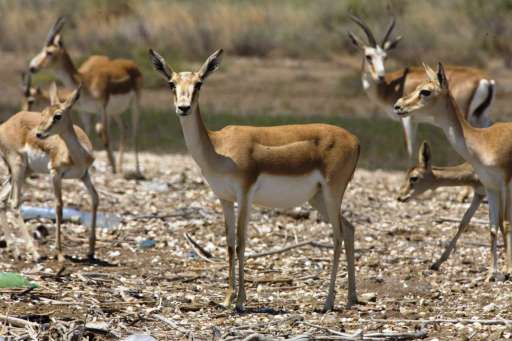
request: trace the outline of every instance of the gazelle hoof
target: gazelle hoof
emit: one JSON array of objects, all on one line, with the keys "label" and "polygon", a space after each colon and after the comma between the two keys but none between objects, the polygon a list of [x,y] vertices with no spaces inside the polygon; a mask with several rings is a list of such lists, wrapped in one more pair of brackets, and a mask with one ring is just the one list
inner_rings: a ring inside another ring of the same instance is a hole
[{"label": "gazelle hoof", "polygon": [[131,171],[123,173],[123,178],[126,180],[144,180],[146,179],[144,175],[141,172],[137,171]]},{"label": "gazelle hoof", "polygon": [[439,271],[440,265],[438,262],[433,263],[430,267],[430,269],[435,271]]},{"label": "gazelle hoof", "polygon": [[505,281],[506,278],[504,274],[496,271],[497,272],[493,272],[489,273],[486,279],[487,282],[501,282]]}]

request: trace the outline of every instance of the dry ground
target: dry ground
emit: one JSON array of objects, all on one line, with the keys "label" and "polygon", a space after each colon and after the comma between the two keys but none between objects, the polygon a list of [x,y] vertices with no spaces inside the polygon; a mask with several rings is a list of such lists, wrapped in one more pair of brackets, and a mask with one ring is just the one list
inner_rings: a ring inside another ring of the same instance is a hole
[{"label": "dry ground", "polygon": [[[441,319],[512,319],[512,282],[489,283],[484,280],[489,259],[488,232],[481,222],[486,216],[486,207],[479,210],[476,221],[461,239],[458,250],[438,273],[428,269],[432,260],[439,255],[446,240],[454,234],[456,224],[443,218],[458,219],[469,204],[456,201],[458,190],[437,191],[429,200],[400,204],[394,199],[403,174],[390,172],[358,170],[347,192],[343,205],[344,215],[356,225],[357,282],[360,298],[375,296],[375,301],[345,310],[346,276],[344,257],[338,274],[336,312],[320,313],[327,290],[332,250],[322,247],[307,246],[276,255],[246,260],[248,313],[240,314],[220,307],[226,287],[225,239],[221,208],[188,156],[143,154],[142,158],[146,176],[157,183],[129,181],[107,173],[105,155],[100,152],[93,175],[101,196],[100,211],[120,214],[124,221],[118,228],[98,232],[97,257],[111,266],[78,263],[78,258],[86,254],[86,231],[82,226],[65,223],[65,251],[76,258],[65,262],[64,267],[52,259],[36,263],[14,260],[9,248],[0,248],[0,271],[20,271],[39,284],[39,288],[22,295],[19,290],[0,290],[0,314],[30,319],[38,323],[47,323],[56,340],[65,339],[61,334],[87,322],[89,327],[111,330],[111,336],[95,331],[97,339],[114,339],[134,333],[148,333],[160,340],[192,339],[241,339],[254,332],[283,337],[308,333],[316,337],[333,338],[332,332],[312,327],[308,323],[339,331],[411,331],[423,327],[429,338],[487,340],[511,338],[512,329],[504,325],[491,325],[455,323],[423,324],[419,322],[400,322],[396,320]],[[316,220],[309,207],[303,207],[300,215],[290,216],[271,210],[256,208],[252,215],[247,255],[311,240],[327,246],[331,243],[330,226]],[[26,203],[36,206],[51,205],[52,196],[47,178],[29,179],[26,194]],[[64,190],[66,204],[89,210],[88,198],[78,183],[68,182]],[[41,247],[43,254],[53,255],[54,225],[49,221],[30,221],[32,228],[42,224],[51,231]],[[185,232],[215,257],[207,261],[199,257],[184,236]],[[0,321],[0,335],[24,335],[28,329],[8,327]],[[143,250],[137,247],[141,239],[155,239],[156,247]],[[157,319],[158,314],[177,322],[173,327]]]}]

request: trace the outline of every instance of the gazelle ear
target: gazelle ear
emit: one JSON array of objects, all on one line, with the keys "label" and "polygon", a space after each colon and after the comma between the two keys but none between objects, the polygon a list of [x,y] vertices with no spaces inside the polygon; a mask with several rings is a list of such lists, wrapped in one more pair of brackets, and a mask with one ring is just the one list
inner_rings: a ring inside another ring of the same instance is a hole
[{"label": "gazelle ear", "polygon": [[440,62],[438,63],[437,80],[441,88],[447,89],[448,88],[448,84],[444,68],[442,63]]},{"label": "gazelle ear", "polygon": [[199,71],[198,72],[199,76],[203,79],[205,79],[213,72],[217,70],[219,66],[222,59],[223,50],[221,49],[220,49],[211,54],[201,67]]},{"label": "gazelle ear", "polygon": [[57,86],[55,82],[52,82],[49,89],[50,104],[53,105],[59,104],[60,102],[58,97],[58,93]]},{"label": "gazelle ear", "polygon": [[64,103],[64,105],[66,109],[70,109],[78,100],[80,97],[80,95],[82,86],[80,83],[79,87],[74,90],[66,99]]},{"label": "gazelle ear", "polygon": [[402,37],[403,36],[399,36],[397,37],[391,41],[386,41],[383,46],[383,49],[387,51],[394,49],[398,44],[401,41]]},{"label": "gazelle ear", "polygon": [[422,64],[424,68],[428,78],[432,81],[437,82],[437,76],[436,72],[433,71],[431,67],[424,63],[422,63]]},{"label": "gazelle ear", "polygon": [[149,49],[150,58],[154,68],[157,71],[162,75],[164,79],[168,81],[172,78],[173,72],[172,68],[168,65],[163,57],[155,51],[151,49]]},{"label": "gazelle ear", "polygon": [[61,40],[61,36],[62,35],[58,34],[54,37],[53,41],[53,45],[60,47],[64,46],[63,45],[62,38]]},{"label": "gazelle ear", "polygon": [[430,146],[428,142],[424,140],[420,147],[419,151],[418,160],[421,167],[425,169],[430,169],[431,167],[431,155]]}]

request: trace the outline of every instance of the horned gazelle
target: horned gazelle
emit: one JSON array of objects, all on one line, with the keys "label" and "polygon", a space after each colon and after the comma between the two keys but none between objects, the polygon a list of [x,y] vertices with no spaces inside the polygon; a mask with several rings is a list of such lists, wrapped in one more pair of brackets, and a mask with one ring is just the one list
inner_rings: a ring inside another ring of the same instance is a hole
[{"label": "horned gazelle", "polygon": [[[466,161],[472,165],[484,187],[488,198],[491,233],[492,260],[491,267],[492,271],[489,275],[489,279],[503,279],[502,274],[498,272],[497,243],[496,244],[497,230],[505,218],[512,220],[512,123],[497,123],[487,128],[475,128],[467,122],[463,113],[452,95],[447,76],[440,62],[437,73],[425,65],[425,70],[428,76],[428,80],[421,83],[416,89],[406,96],[399,99],[393,107],[398,116],[403,117],[410,115],[429,116],[433,124],[443,129],[449,141],[453,147]],[[512,272],[512,231],[510,227],[505,231],[506,241],[506,272]]]},{"label": "horned gazelle", "polygon": [[[334,252],[329,289],[324,309],[330,310],[334,307],[335,283],[341,248],[344,240],[348,267],[348,292],[347,307],[357,303],[354,257],[354,227],[341,216],[340,208],[345,190],[354,173],[359,155],[359,144],[358,139],[342,128],[323,124],[292,125],[270,127],[228,126],[219,131],[210,131],[204,126],[199,107],[199,95],[201,87],[208,76],[219,67],[223,50],[217,51],[211,55],[197,72],[174,72],[160,55],[150,49],[151,60],[155,68],[168,83],[188,149],[213,191],[221,201],[224,214],[228,252],[228,286],[224,306],[231,306],[236,295],[236,308],[241,311],[246,298],[244,286],[244,256],[250,210],[253,204],[269,207],[286,208],[296,206],[309,201],[333,226]],[[235,249],[238,257],[238,295],[235,289]],[[238,204],[238,217],[235,218],[234,202]]]},{"label": "horned gazelle", "polygon": [[[352,20],[362,28],[369,41],[365,42],[350,31],[348,34],[352,43],[363,52],[362,67],[362,81],[363,87],[371,99],[389,114],[391,118],[396,119],[392,108],[397,99],[413,91],[419,84],[427,79],[424,68],[410,67],[386,73],[384,63],[388,52],[396,47],[401,37],[390,39],[395,26],[395,20],[393,19],[384,36],[382,43],[378,43],[369,27],[359,18],[351,16]],[[475,127],[488,127],[491,123],[488,112],[494,98],[495,88],[494,80],[489,79],[483,71],[474,68],[454,66],[447,66],[446,73],[451,86],[453,96],[465,115],[466,119]],[[409,116],[400,118],[404,132],[407,150],[411,163],[414,159],[417,148],[417,133],[418,123],[425,122],[424,115]]]},{"label": "horned gazelle", "polygon": [[102,121],[102,139],[107,150],[109,162],[114,173],[116,172],[116,165],[110,142],[109,121],[109,116],[115,119],[121,130],[121,138],[119,162],[117,166],[122,172],[124,145],[124,125],[121,119],[121,115],[131,104],[132,118],[132,140],[135,156],[135,173],[129,176],[138,178],[142,177],[139,164],[137,139],[140,109],[139,104],[143,76],[134,62],[126,59],[116,59],[112,60],[104,56],[91,56],[77,70],[63,43],[60,33],[64,24],[64,18],[59,18],[50,30],[44,46],[40,53],[33,58],[30,63],[30,72],[34,73],[43,68],[52,68],[66,87],[74,88],[82,84],[83,92],[80,101],[76,104],[77,110],[91,114],[101,113]]},{"label": "horned gazelle", "polygon": [[64,256],[62,247],[61,228],[63,204],[62,200],[61,185],[63,179],[81,179],[91,197],[92,205],[92,222],[90,232],[88,257],[92,259],[95,254],[95,239],[96,215],[99,199],[90,177],[89,170],[94,160],[92,153],[92,145],[89,139],[82,129],[73,125],[70,113],[71,109],[80,96],[80,88],[73,91],[64,101],[60,101],[55,83],[53,83],[49,92],[51,104],[41,112],[21,111],[11,117],[0,126],[0,153],[2,158],[7,164],[10,177],[3,190],[4,195],[0,201],[4,202],[10,198],[10,205],[15,211],[17,225],[21,227],[23,234],[34,257],[39,257],[21,216],[22,190],[25,179],[32,173],[39,173],[50,174],[56,200],[56,223],[57,227],[56,246],[59,261],[64,261]]},{"label": "horned gazelle", "polygon": [[[442,263],[447,260],[454,249],[459,238],[466,229],[477,210],[485,197],[485,189],[479,179],[472,166],[466,162],[456,166],[440,167],[433,166],[431,163],[432,158],[429,144],[425,140],[421,146],[418,153],[418,160],[416,166],[410,168],[407,173],[397,201],[406,202],[417,197],[428,190],[432,190],[443,187],[470,186],[473,190],[474,194],[470,205],[464,214],[459,224],[457,232],[448,244],[440,257],[431,265],[431,269],[438,270]],[[503,228],[500,224],[500,229],[503,235]]]}]

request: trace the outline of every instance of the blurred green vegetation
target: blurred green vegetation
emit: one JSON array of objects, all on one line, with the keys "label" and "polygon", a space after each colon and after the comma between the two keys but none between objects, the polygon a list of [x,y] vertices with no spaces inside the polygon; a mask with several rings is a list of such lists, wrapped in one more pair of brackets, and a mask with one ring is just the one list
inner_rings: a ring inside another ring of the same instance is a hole
[{"label": "blurred green vegetation", "polygon": [[[344,128],[351,132],[359,138],[362,150],[359,166],[370,169],[380,169],[403,170],[409,166],[403,138],[403,133],[400,123],[384,118],[349,118],[333,116],[296,116],[287,114],[279,115],[240,115],[216,113],[204,115],[207,127],[212,130],[217,130],[229,125],[247,125],[266,126],[307,123],[326,123],[336,125]],[[159,153],[172,152],[187,152],[179,121],[173,110],[168,111],[145,111],[142,115],[139,143],[142,150],[151,151]],[[447,142],[441,130],[428,125],[421,125],[419,133],[420,141],[426,139],[431,143],[434,156],[434,164],[443,165],[454,165],[462,161],[451,148],[447,148]],[[114,126],[112,125],[114,136],[118,136]],[[99,142],[96,138],[95,143],[100,148]]]}]

